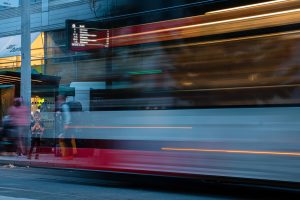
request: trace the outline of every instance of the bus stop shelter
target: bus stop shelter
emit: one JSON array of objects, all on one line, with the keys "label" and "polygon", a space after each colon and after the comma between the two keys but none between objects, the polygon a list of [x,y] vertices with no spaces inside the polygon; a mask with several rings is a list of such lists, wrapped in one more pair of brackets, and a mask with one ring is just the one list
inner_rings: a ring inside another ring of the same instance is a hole
[{"label": "bus stop shelter", "polygon": [[[0,114],[0,120],[5,113],[6,113],[7,109],[12,103],[13,97],[20,97],[20,92],[21,76],[20,72],[4,71],[0,71],[0,92],[1,98],[0,103],[1,107]],[[32,93],[32,97],[46,98],[51,99],[53,105],[55,101],[55,96],[58,94],[59,90],[60,77],[32,73],[31,75]]]}]

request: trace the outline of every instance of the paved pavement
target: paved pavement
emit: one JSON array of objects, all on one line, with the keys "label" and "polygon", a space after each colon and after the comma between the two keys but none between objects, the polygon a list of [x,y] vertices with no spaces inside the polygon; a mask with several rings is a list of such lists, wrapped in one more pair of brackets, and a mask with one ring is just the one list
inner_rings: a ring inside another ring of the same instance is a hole
[{"label": "paved pavement", "polygon": [[24,166],[31,166],[60,167],[65,167],[72,166],[72,167],[76,166],[78,167],[86,165],[87,159],[89,158],[82,158],[74,157],[74,159],[70,160],[63,159],[62,157],[57,157],[53,155],[55,154],[40,154],[39,159],[35,159],[33,155],[32,157],[33,158],[29,160],[26,156],[0,156],[0,164],[10,164]]},{"label": "paved pavement", "polygon": [[167,190],[162,190],[158,188],[149,188],[138,185],[131,185],[130,181],[124,182],[116,182],[98,179],[90,179],[79,177],[76,171],[66,170],[61,170],[37,168],[28,168],[3,165],[5,166],[0,166],[0,200],[51,200],[55,199],[64,200],[70,199],[75,200],[144,200],[201,200],[224,199],[236,199],[234,198],[220,195],[203,193],[192,193],[180,192],[171,189]]},{"label": "paved pavement", "polygon": [[[45,168],[34,168],[34,166],[41,166],[54,167],[72,165],[79,165],[87,162],[86,158],[80,158],[76,157],[72,160],[64,160],[60,157],[55,157],[54,154],[41,154],[38,160],[33,159],[29,160],[24,156],[0,156],[0,200],[32,200],[62,199],[60,200],[71,199],[75,200],[80,199],[131,200],[146,200],[150,199],[165,200],[172,199],[177,200],[228,199],[259,199],[257,198],[266,199],[266,196],[276,200],[276,196],[281,197],[273,191],[261,195],[259,188],[248,189],[243,191],[240,187],[233,186],[229,189],[225,187],[212,185],[206,183],[191,186],[185,183],[180,182],[174,182],[170,188],[167,182],[162,182],[158,179],[149,177],[147,181],[152,183],[150,188],[135,180],[135,177],[130,175],[125,179],[111,178],[111,175],[102,175],[98,176],[95,172],[79,171],[67,169],[61,170]],[[181,185],[187,188],[193,187],[192,191],[188,190],[182,189]],[[156,187],[151,187],[158,182]],[[161,186],[168,186],[160,189]],[[120,174],[115,175],[120,177]],[[175,183],[176,188],[173,188]],[[239,194],[240,191],[244,194]],[[78,174],[85,173],[81,175]]]}]

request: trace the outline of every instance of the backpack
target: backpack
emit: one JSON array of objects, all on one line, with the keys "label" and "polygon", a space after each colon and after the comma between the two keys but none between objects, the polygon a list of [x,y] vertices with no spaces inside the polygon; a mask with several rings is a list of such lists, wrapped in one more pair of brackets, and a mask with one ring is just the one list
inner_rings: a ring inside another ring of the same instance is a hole
[{"label": "backpack", "polygon": [[69,107],[71,113],[72,112],[81,112],[82,110],[82,106],[80,102],[76,101],[70,101],[66,103]]}]

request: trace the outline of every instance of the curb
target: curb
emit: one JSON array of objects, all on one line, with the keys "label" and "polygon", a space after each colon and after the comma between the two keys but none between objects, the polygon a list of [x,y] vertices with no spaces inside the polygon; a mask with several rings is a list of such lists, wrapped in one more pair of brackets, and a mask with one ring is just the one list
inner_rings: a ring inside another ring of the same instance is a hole
[{"label": "curb", "polygon": [[13,159],[9,160],[4,159],[0,159],[0,165],[10,165],[10,164],[15,166],[32,167],[58,167],[59,164],[49,163],[51,162],[39,161],[21,160]]}]

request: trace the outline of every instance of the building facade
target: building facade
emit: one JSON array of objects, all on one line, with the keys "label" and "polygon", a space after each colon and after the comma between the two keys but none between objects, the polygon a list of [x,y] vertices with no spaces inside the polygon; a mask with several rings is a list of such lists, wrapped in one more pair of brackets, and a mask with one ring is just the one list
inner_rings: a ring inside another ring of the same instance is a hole
[{"label": "building facade", "polygon": [[[157,48],[161,46],[160,41],[156,40],[154,45],[157,49],[155,54],[143,53],[142,49],[137,45],[133,48],[129,45],[115,50],[111,48],[103,48],[91,51],[71,51],[68,45],[68,36],[66,32],[66,20],[77,20],[87,22],[95,21],[96,28],[117,29],[120,27],[130,27],[142,24],[148,24],[155,23],[203,14],[208,11],[239,5],[250,1],[208,0],[179,0],[167,1],[163,0],[149,1],[144,0],[140,1],[132,0],[31,0],[31,22],[32,42],[32,65],[33,73],[61,77],[60,84],[62,88],[75,87],[75,94],[71,94],[83,103],[85,110],[90,110],[90,88],[97,89],[111,89],[149,87],[171,87],[173,83],[171,81],[162,85],[161,80],[165,80],[170,78],[168,74],[164,72],[163,77],[158,77],[157,73],[161,72],[162,67],[171,71],[174,67],[165,49]],[[0,71],[20,71],[21,62],[20,53],[20,35],[21,20],[20,16],[21,12],[21,7],[12,8],[4,7],[0,7],[0,21],[1,25],[0,34],[0,38],[5,44],[0,52]],[[155,74],[141,79],[137,77],[128,79],[129,75],[143,73],[153,73]],[[51,94],[47,101],[54,103],[55,97]],[[14,51],[14,54],[7,55],[2,53],[5,51]],[[13,45],[12,41],[18,43]]]},{"label": "building facade", "polygon": [[[84,82],[85,88],[93,87],[100,88],[104,85],[108,85],[106,80],[102,80],[107,70],[108,63],[114,65],[110,59],[106,50],[90,52],[78,52],[70,51],[67,46],[66,29],[66,20],[98,21],[117,18],[124,19],[131,15],[145,13],[149,12],[150,14],[155,13],[155,15],[164,15],[166,9],[179,9],[183,6],[201,2],[201,1],[182,0],[170,1],[165,1],[159,0],[151,2],[147,1],[121,0],[31,0],[31,5],[32,59],[31,57],[33,73],[38,73],[61,77],[61,85],[68,88],[73,82],[76,86],[80,82]],[[1,6],[0,9],[0,23],[2,24],[0,32],[0,41],[2,48],[0,55],[0,71],[20,71],[21,63],[21,43],[20,37],[21,29],[21,7],[10,8]],[[130,21],[143,21],[142,18],[136,19],[131,16]],[[158,19],[152,18],[150,22]],[[92,82],[90,86],[86,82]],[[54,98],[50,98],[53,100],[47,100],[53,102]],[[118,23],[116,19],[113,23]],[[10,54],[5,53],[10,51]]]}]

